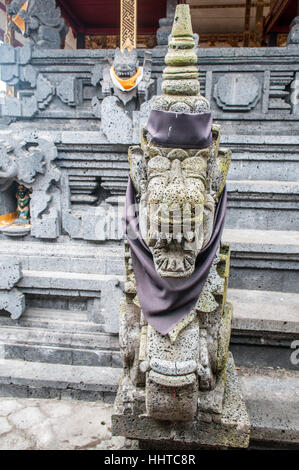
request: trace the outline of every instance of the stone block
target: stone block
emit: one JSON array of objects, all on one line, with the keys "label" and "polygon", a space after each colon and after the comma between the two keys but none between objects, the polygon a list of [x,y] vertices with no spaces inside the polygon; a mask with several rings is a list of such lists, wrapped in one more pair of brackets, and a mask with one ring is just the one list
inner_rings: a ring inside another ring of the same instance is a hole
[{"label": "stone block", "polygon": [[0,291],[0,310],[4,310],[10,313],[12,319],[18,319],[24,313],[25,309],[25,296],[18,289],[14,288],[9,291],[4,290]]},{"label": "stone block", "polygon": [[132,120],[128,112],[121,105],[119,99],[115,96],[108,96],[102,101],[101,114],[101,127],[103,132],[107,138],[110,143],[114,143],[129,144],[132,142],[132,137],[133,127]]},{"label": "stone block", "polygon": [[[14,64],[16,60],[16,49],[11,45],[6,44],[2,44],[0,47],[0,63],[3,64]],[[3,66],[2,64],[1,69]]]},{"label": "stone block", "polygon": [[225,74],[220,78],[214,88],[214,96],[219,107],[220,107],[225,111],[248,111],[256,106],[257,103],[261,96],[261,88],[258,78],[251,74],[242,74]]},{"label": "stone block", "polygon": [[4,289],[9,290],[13,288],[18,282],[21,279],[22,275],[20,264],[19,262],[15,261],[16,262],[10,261],[2,261],[0,265],[0,290]]},{"label": "stone block", "polygon": [[224,396],[223,409],[220,422],[205,422],[200,419],[195,419],[190,422],[172,422],[156,420],[143,413],[139,414],[129,413],[124,414],[124,398],[122,385],[120,385],[112,417],[112,431],[113,435],[123,436],[132,439],[138,439],[143,449],[145,447],[153,450],[163,442],[163,449],[177,449],[188,450],[204,448],[214,448],[221,449],[229,447],[238,448],[247,447],[249,443],[250,429],[250,423],[245,404],[242,395],[233,360],[231,356],[227,363],[226,378],[226,384]]}]

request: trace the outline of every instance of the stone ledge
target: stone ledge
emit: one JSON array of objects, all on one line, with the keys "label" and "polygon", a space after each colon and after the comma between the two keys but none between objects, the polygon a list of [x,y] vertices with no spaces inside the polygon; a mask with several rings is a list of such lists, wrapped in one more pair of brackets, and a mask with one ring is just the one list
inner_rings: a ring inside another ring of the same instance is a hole
[{"label": "stone ledge", "polygon": [[103,392],[116,393],[122,370],[121,368],[103,367],[99,368],[95,367],[45,363],[29,362],[18,360],[1,360],[0,365],[0,387],[4,385],[9,386],[13,395],[14,387],[28,387],[41,390],[45,389],[58,392],[64,390],[75,390],[85,392]]},{"label": "stone ledge", "polygon": [[243,333],[248,332],[253,332],[257,333],[266,332],[269,334],[274,333],[295,335],[299,335],[299,294],[251,290],[246,290],[228,289],[228,300],[234,305],[233,330],[242,330]]},{"label": "stone ledge", "polygon": [[238,373],[247,408],[252,426],[251,440],[262,442],[264,441],[284,443],[299,444],[299,372],[294,372],[267,370],[240,369]]},{"label": "stone ledge", "polygon": [[231,243],[234,249],[239,249],[245,251],[253,252],[258,251],[262,253],[266,252],[269,253],[299,253],[299,231],[268,230],[232,229],[224,229],[222,240],[228,243]]}]

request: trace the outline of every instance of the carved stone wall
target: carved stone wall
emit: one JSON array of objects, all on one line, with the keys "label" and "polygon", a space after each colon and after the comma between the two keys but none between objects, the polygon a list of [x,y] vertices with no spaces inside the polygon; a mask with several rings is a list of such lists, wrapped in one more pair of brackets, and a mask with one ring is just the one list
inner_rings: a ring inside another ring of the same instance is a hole
[{"label": "carved stone wall", "polygon": [[[17,97],[4,98],[0,103],[0,140],[7,140],[7,133],[13,134],[13,139],[35,141],[36,137],[52,142],[57,150],[56,160],[48,164],[60,172],[60,180],[53,180],[47,191],[53,198],[45,210],[47,196],[43,188],[36,190],[37,199],[33,195],[32,207],[36,222],[28,236],[38,240],[48,230],[41,220],[51,221],[52,239],[71,240],[71,243],[109,244],[121,239],[121,210],[115,210],[117,198],[124,197],[129,168],[126,157],[128,146],[139,141],[140,130],[148,115],[149,103],[144,103],[141,110],[131,110],[123,117],[130,117],[132,137],[124,143],[119,144],[120,125],[110,141],[101,126],[102,87],[103,71],[108,59],[113,59],[114,50],[60,50],[38,49],[27,44],[22,48],[1,45],[0,53],[1,79],[15,87]],[[227,222],[230,229],[275,229],[278,225],[289,230],[298,230],[298,188],[295,183],[298,179],[298,155],[299,143],[297,132],[299,117],[298,94],[299,48],[293,43],[286,48],[197,49],[200,68],[200,80],[201,94],[210,100],[215,121],[222,125],[222,143],[234,150],[228,184],[229,197]],[[280,270],[280,263],[270,249],[266,260],[261,247],[258,253],[246,251],[246,244],[235,242],[232,253],[232,286],[244,286],[240,270],[249,273],[248,285],[254,286],[258,282],[263,288],[286,289],[298,290],[299,271],[292,260],[296,254],[289,255],[289,245],[277,248],[287,270]],[[155,93],[159,94],[166,47],[160,46],[152,50],[152,75]],[[14,194],[7,190],[0,195],[3,207],[2,215],[14,206]],[[121,276],[124,270],[119,264],[111,274]],[[144,61],[144,50],[138,50],[139,65]],[[255,269],[257,255],[259,260],[260,271]],[[121,138],[126,138],[125,127]],[[8,240],[1,235],[1,242]],[[269,182],[266,186],[260,180]],[[40,181],[45,177],[39,174]]]}]

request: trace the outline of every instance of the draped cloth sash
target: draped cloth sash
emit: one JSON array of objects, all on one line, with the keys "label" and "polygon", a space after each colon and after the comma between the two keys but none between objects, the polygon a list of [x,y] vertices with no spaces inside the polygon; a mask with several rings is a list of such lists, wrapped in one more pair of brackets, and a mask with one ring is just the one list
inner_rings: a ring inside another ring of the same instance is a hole
[{"label": "draped cloth sash", "polygon": [[144,315],[147,321],[152,327],[163,335],[165,335],[190,313],[197,301],[208,276],[209,271],[220,243],[224,224],[227,198],[226,187],[223,191],[215,212],[213,233],[208,243],[199,254],[196,260],[195,269],[192,275],[187,278],[161,278],[156,271],[152,254],[142,237],[139,228],[139,219],[132,207],[137,207],[136,194],[131,178],[129,178],[126,195],[125,234],[131,249],[133,268],[136,280],[138,298]]},{"label": "draped cloth sash", "polygon": [[166,147],[190,148],[199,149],[209,147],[212,143],[212,117],[211,112],[195,113],[180,113],[157,110],[151,110],[146,128],[149,134],[149,138],[153,144],[157,144]]}]

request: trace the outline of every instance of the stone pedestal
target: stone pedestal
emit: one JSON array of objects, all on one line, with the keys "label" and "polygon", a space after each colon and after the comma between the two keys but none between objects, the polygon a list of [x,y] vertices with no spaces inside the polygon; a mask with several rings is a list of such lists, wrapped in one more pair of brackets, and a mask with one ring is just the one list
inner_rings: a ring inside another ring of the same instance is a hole
[{"label": "stone pedestal", "polygon": [[135,449],[137,440],[140,449],[160,450],[194,450],[204,448],[243,448],[248,446],[250,433],[250,422],[243,399],[232,356],[230,356],[225,373],[226,381],[223,397],[222,414],[212,413],[201,414],[199,410],[196,419],[189,422],[176,422],[155,420],[145,414],[145,395],[144,390],[134,386],[123,379],[120,385],[112,418],[112,431],[114,435],[120,435],[131,439]]}]

